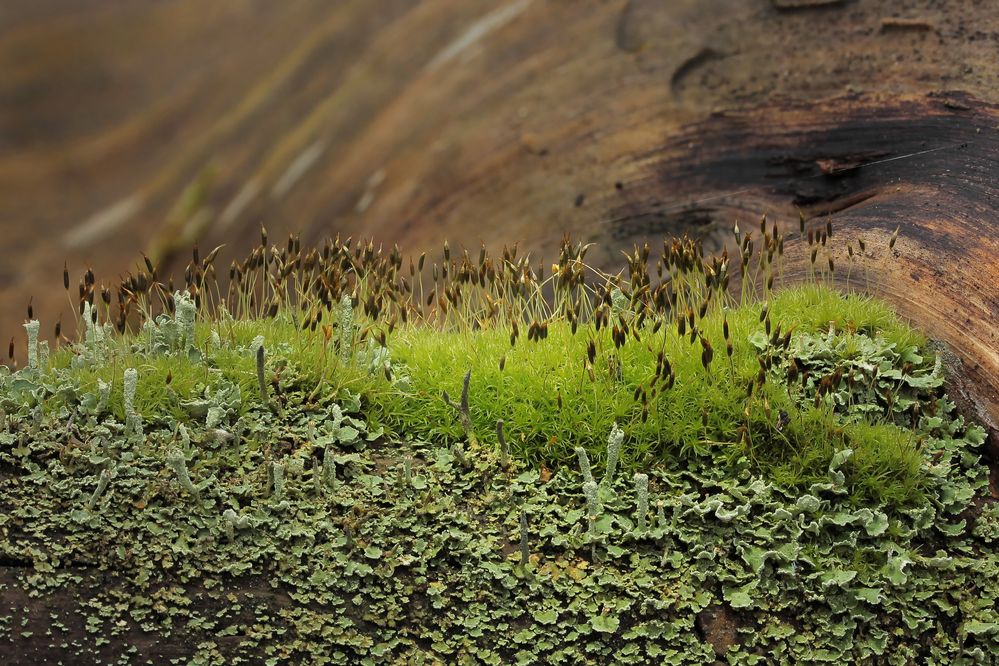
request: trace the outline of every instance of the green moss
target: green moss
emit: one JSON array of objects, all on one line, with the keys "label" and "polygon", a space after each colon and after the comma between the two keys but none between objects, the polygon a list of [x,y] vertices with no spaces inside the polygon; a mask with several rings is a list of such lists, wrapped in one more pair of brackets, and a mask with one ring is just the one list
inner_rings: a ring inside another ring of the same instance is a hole
[{"label": "green moss", "polygon": [[[442,331],[410,326],[392,338],[392,357],[405,365],[412,390],[387,394],[386,422],[400,433],[430,441],[458,440],[463,435],[451,408],[439,398],[442,391],[457,392],[464,372],[472,370],[470,394],[475,431],[485,437],[502,418],[514,452],[526,460],[551,466],[572,463],[574,447],[582,446],[599,458],[612,423],[621,422],[628,436],[624,459],[631,469],[657,464],[674,465],[693,454],[713,457],[722,462],[743,454],[784,481],[800,486],[824,475],[833,454],[844,446],[854,448],[863,464],[851,465],[850,476],[859,500],[906,502],[917,497],[922,473],[911,433],[878,406],[865,417],[876,421],[855,423],[846,428],[834,400],[811,408],[812,391],[790,393],[781,376],[765,388],[766,399],[746,399],[746,386],[758,375],[760,351],[749,339],[763,333],[759,304],[710,314],[699,324],[716,354],[708,371],[702,365],[702,346],[670,327],[653,334],[653,320],[638,330],[639,338],[616,350],[609,331],[581,325],[574,335],[568,322],[551,323],[546,340],[511,344],[508,328]],[[846,296],[825,287],[810,285],[779,290],[769,306],[770,319],[795,335],[826,333],[832,321],[838,331],[830,349],[832,363],[864,356],[853,338],[878,339],[880,349],[916,350],[925,345],[925,339],[905,325],[880,302],[866,297]],[[675,385],[650,398],[643,419],[643,404],[635,398],[636,389],[649,391],[661,350],[676,373]],[[591,341],[597,350],[593,381],[582,367]],[[915,376],[930,372],[933,361],[928,356],[908,371]],[[734,352],[728,359],[722,323],[727,318]],[[739,434],[748,408],[752,427],[747,438]],[[620,379],[608,369],[614,358],[621,361]],[[890,361],[901,366],[902,353]],[[777,427],[786,418],[788,427]]]},{"label": "green moss", "polygon": [[[766,341],[760,303],[708,312],[698,328],[715,352],[709,368],[704,368],[701,343],[650,317],[624,346],[616,348],[609,329],[552,321],[545,340],[510,343],[510,326],[452,329],[416,324],[401,327],[389,341],[386,358],[391,360],[396,382],[362,362],[346,362],[322,332],[303,331],[288,312],[275,318],[200,322],[197,327],[195,353],[150,354],[147,335],[113,337],[97,363],[72,363],[73,351],[64,348],[53,358],[54,381],[73,386],[72,396],[96,392],[100,380],[112,386],[108,409],[122,421],[121,376],[125,368],[136,367],[140,375],[135,405],[143,418],[188,422],[215,393],[236,387],[238,415],[261,401],[256,382],[254,341],[262,337],[269,352],[268,376],[309,391],[315,399],[349,389],[362,397],[368,422],[387,427],[397,436],[446,443],[462,441],[465,436],[453,408],[442,399],[443,391],[459,394],[463,375],[471,370],[470,399],[474,431],[493,445],[495,422],[502,419],[514,456],[551,467],[572,463],[579,445],[599,459],[611,424],[620,423],[628,436],[622,461],[630,471],[651,465],[676,465],[692,457],[710,457],[722,463],[744,455],[783,483],[801,488],[825,474],[831,456],[844,447],[853,448],[857,458],[848,471],[856,500],[903,503],[917,499],[923,474],[912,434],[873,394],[858,399],[872,403],[857,423],[833,398],[812,406],[816,382],[798,391],[773,367],[760,394],[747,398],[747,387],[758,375],[761,358],[777,353]],[[847,362],[897,370],[912,358],[907,377],[931,374],[934,360],[924,351],[926,339],[901,322],[883,303],[868,297],[846,295],[816,284],[778,290],[767,307],[773,327],[792,332],[793,345],[779,357],[789,359],[804,335],[826,347],[807,351],[823,360],[826,371]],[[671,388],[653,382],[662,352],[676,378]],[[931,399],[932,392],[899,393],[896,399]],[[596,351],[591,374],[585,369],[590,344]],[[728,322],[732,356],[726,354],[724,322]],[[835,335],[823,342],[831,324]],[[645,391],[645,403],[635,396]]]},{"label": "green moss", "polygon": [[900,349],[925,348],[927,340],[924,335],[907,324],[884,302],[872,296],[859,293],[843,293],[820,284],[804,283],[776,291],[771,303],[771,309],[777,322],[783,322],[785,326],[794,325],[813,331],[825,331],[833,321],[838,329],[851,329],[871,336],[880,335]]}]

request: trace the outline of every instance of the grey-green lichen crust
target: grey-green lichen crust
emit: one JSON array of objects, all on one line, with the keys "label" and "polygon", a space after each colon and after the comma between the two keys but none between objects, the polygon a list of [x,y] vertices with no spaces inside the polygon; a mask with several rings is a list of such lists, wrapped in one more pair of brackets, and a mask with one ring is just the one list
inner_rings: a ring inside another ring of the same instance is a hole
[{"label": "grey-green lichen crust", "polygon": [[[939,391],[939,377],[888,373],[902,414],[911,400],[936,401],[935,416],[919,426],[928,474],[923,501],[908,505],[863,505],[852,499],[844,471],[855,462],[849,448],[833,456],[825,479],[795,490],[780,486],[745,459],[729,460],[703,452],[634,475],[610,472],[595,462],[589,486],[573,460],[553,472],[505,461],[485,443],[456,455],[445,445],[388,443],[365,425],[363,400],[346,390],[310,403],[292,365],[280,379],[281,404],[237,409],[238,387],[214,386],[188,423],[144,413],[141,428],[100,411],[89,398],[67,399],[59,410],[42,409],[46,397],[73,390],[32,372],[0,375],[0,527],[5,575],[0,590],[0,646],[32,664],[43,656],[69,663],[551,664],[852,663],[985,664],[999,655],[999,508],[986,500],[987,472],[977,453],[985,433],[964,423]],[[794,348],[803,362],[832,363],[838,340],[804,336]],[[842,404],[861,412],[867,404],[859,386]],[[623,434],[608,432],[613,458]]]}]

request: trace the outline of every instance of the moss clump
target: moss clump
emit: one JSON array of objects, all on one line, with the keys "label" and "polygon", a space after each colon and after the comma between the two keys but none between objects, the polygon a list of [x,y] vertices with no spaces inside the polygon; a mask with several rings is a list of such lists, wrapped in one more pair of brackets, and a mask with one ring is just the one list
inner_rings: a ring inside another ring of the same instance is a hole
[{"label": "moss clump", "polygon": [[[848,447],[869,464],[851,467],[850,477],[859,499],[906,501],[917,497],[922,473],[910,418],[903,407],[930,400],[943,380],[931,357],[923,351],[924,340],[871,298],[844,295],[822,286],[807,286],[778,291],[768,309],[773,334],[779,328],[793,333],[786,347],[769,343],[759,304],[719,311],[699,321],[700,332],[714,349],[726,350],[725,328],[734,352],[704,369],[701,344],[650,322],[635,330],[640,340],[615,349],[610,331],[560,322],[550,324],[546,340],[511,346],[506,329],[432,332],[420,327],[406,327],[393,337],[392,356],[404,365],[411,389],[386,394],[385,423],[400,432],[430,441],[462,439],[464,433],[451,408],[438,398],[442,390],[456,390],[466,369],[473,376],[470,391],[475,432],[486,433],[502,418],[514,452],[527,460],[552,466],[571,463],[576,446],[584,446],[592,456],[601,456],[606,433],[619,421],[629,437],[623,456],[630,469],[681,460],[693,454],[714,457],[720,462],[743,456],[800,488],[824,475],[834,451]],[[838,386],[814,402],[820,383],[842,367]],[[668,387],[654,379],[663,356],[676,378]],[[581,365],[591,344],[595,349],[592,381]],[[749,397],[746,389],[758,379],[763,362],[768,380]],[[796,385],[788,385],[787,373],[793,363],[801,369]],[[848,404],[848,395],[863,390],[863,404]],[[894,389],[896,402],[889,410],[883,392]],[[620,375],[608,372],[610,358],[620,361]]]}]

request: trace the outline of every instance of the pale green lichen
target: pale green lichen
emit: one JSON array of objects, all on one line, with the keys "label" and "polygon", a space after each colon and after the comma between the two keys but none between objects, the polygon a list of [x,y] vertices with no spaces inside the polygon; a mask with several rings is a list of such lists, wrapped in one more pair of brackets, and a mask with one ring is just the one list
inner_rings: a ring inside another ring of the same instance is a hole
[{"label": "pale green lichen", "polygon": [[254,356],[258,353],[260,348],[264,346],[265,342],[265,337],[262,335],[258,335],[254,337],[249,346],[249,350]]},{"label": "pale green lichen", "polygon": [[323,495],[323,467],[314,459],[312,467],[312,473],[313,491],[317,498]]},{"label": "pale green lichen", "polygon": [[88,502],[87,508],[91,511],[95,509],[100,499],[105,492],[110,482],[114,476],[114,469],[111,467],[105,467],[101,472],[98,479],[98,483]]},{"label": "pale green lichen", "polygon": [[179,347],[185,351],[195,345],[195,322],[197,309],[194,300],[187,291],[176,291],[174,295],[176,318],[178,324],[180,336]]},{"label": "pale green lichen", "polygon": [[50,359],[50,348],[48,340],[43,340],[38,343],[38,357],[39,367],[44,369],[49,367]]},{"label": "pale green lichen", "polygon": [[624,437],[624,433],[615,422],[612,426],[612,429],[607,441],[607,455],[605,475],[602,483],[606,486],[611,486],[613,482],[619,460]]},{"label": "pale green lichen", "polygon": [[[86,381],[60,370],[58,352],[47,372],[0,373],[0,466],[11,473],[0,486],[1,556],[32,564],[11,585],[32,600],[17,610],[27,625],[0,615],[0,635],[17,655],[37,644],[22,632],[59,631],[47,595],[76,595],[83,634],[62,649],[89,663],[103,663],[112,650],[122,663],[156,661],[156,654],[119,648],[141,631],[145,645],[163,645],[176,660],[194,663],[510,663],[605,664],[815,663],[986,664],[998,650],[999,510],[989,502],[987,469],[980,462],[986,433],[961,419],[943,395],[939,371],[913,358],[921,351],[844,330],[822,335],[800,330],[786,351],[761,340],[772,360],[767,385],[810,407],[818,379],[840,368],[878,367],[878,378],[835,388],[819,409],[844,433],[805,475],[750,460],[751,448],[657,449],[655,437],[640,437],[638,414],[615,413],[634,445],[627,456],[607,468],[641,465],[644,474],[605,474],[606,487],[569,465],[577,442],[595,451],[611,423],[556,442],[563,464],[545,469],[515,457],[506,466],[490,449],[458,446],[462,434],[442,417],[433,425],[445,434],[412,443],[383,437],[362,419],[373,399],[347,389],[307,401],[315,382],[276,340],[267,354],[282,389],[266,409],[255,399],[254,366],[245,341],[254,331],[223,335],[224,348],[205,351],[238,359],[238,370],[221,382],[215,357],[197,366],[194,391],[178,395],[188,377],[178,374],[162,405],[154,398],[155,357],[87,367]],[[915,440],[919,492],[886,498],[858,489],[859,470],[873,461],[861,438],[884,419]],[[141,443],[124,436],[116,418],[94,413],[128,365],[142,369],[141,395],[126,402],[141,400],[149,432]],[[719,612],[734,626],[728,652],[716,648],[708,615]],[[272,462],[284,466],[282,492],[261,493],[261,478]],[[799,422],[782,420],[777,410],[758,432],[787,435]],[[792,358],[813,374],[801,384],[780,384]],[[516,454],[523,454],[533,433],[519,425]],[[504,386],[482,376],[484,401]],[[656,490],[656,520],[649,520],[648,484]],[[299,486],[307,460],[315,494]],[[169,358],[164,365],[175,369],[189,359]],[[195,486],[189,476],[194,472],[209,479]],[[70,367],[87,352],[78,345]],[[205,498],[191,503],[178,490]],[[916,419],[911,404],[928,408]],[[236,446],[220,429],[235,432]]]},{"label": "pale green lichen", "polygon": [[279,500],[283,499],[285,492],[285,477],[286,465],[278,462],[272,462],[270,465],[271,491],[271,495],[274,499]]},{"label": "pale green lichen", "polygon": [[138,371],[134,368],[129,368],[124,371],[123,388],[123,397],[125,416],[125,428],[130,437],[137,440],[142,438],[143,433],[142,426],[142,420],[135,408],[135,398],[137,389],[138,377]]},{"label": "pale green lichen", "polygon": [[326,488],[335,489],[337,481],[336,474],[336,461],[334,457],[334,449],[331,443],[324,450],[322,465],[322,478]]},{"label": "pale green lichen", "polygon": [[666,517],[664,512],[665,502],[661,500],[656,502],[657,516],[657,525],[658,529],[665,529],[667,525]]},{"label": "pale green lichen", "polygon": [[186,450],[190,448],[191,444],[191,440],[189,432],[187,428],[184,424],[178,424],[178,434],[180,438],[180,445],[182,450]]},{"label": "pale green lichen", "polygon": [[[66,425],[58,419],[22,420],[22,428],[41,429],[27,441],[28,456],[0,447],[0,462],[16,466],[47,459],[53,484],[4,484],[5,528],[31,526],[32,540],[47,534],[43,550],[11,529],[12,545],[65,562],[94,553],[114,583],[81,606],[97,627],[118,621],[180,646],[203,625],[222,636],[243,636],[239,643],[192,641],[183,657],[215,663],[289,658],[315,663],[642,663],[711,664],[719,658],[698,615],[723,612],[738,628],[724,660],[735,663],[985,663],[998,646],[994,613],[999,594],[999,561],[994,551],[999,511],[984,509],[972,529],[961,518],[988,480],[978,461],[984,433],[957,420],[944,402],[935,421],[926,421],[927,460],[951,470],[932,477],[928,500],[908,506],[854,505],[838,477],[856,463],[857,452],[834,451],[825,474],[801,491],[776,484],[740,463],[693,457],[680,469],[655,465],[642,476],[618,475],[607,489],[586,481],[584,508],[578,504],[581,475],[565,465],[548,477],[514,459],[511,470],[481,450],[468,450],[469,468],[460,467],[447,449],[429,444],[368,447],[347,427],[366,428],[337,410],[290,404],[284,414],[258,409],[247,414],[248,445],[224,450],[212,444],[203,418],[180,425],[150,421],[149,441],[175,440],[227,472],[211,502],[187,503],[161,491],[162,449],[132,446],[96,421],[85,426],[109,442],[51,457],[53,434]],[[320,497],[288,487],[279,503],[260,497],[252,476],[267,454],[286,466],[289,487],[306,453],[324,446],[323,459],[343,461],[339,491]],[[69,519],[52,508],[92,493],[95,476],[85,461],[125,454],[135,456],[113,483],[116,494],[132,501],[94,503],[102,512],[75,511]],[[406,459],[427,461],[426,492],[413,493],[396,485],[393,472]],[[636,534],[636,500],[648,482],[664,490],[656,499],[657,523]],[[288,452],[262,451],[253,432],[280,432],[306,446]],[[262,593],[253,587],[254,624],[247,628],[241,589],[259,579],[260,566],[269,567]],[[206,594],[238,595],[223,608],[203,604]],[[44,596],[47,577],[35,576],[26,588]],[[298,602],[290,606],[266,601],[287,594]],[[366,609],[363,618],[339,611],[342,606]],[[145,510],[134,503],[155,492]],[[121,549],[94,549],[100,543],[116,543]],[[255,538],[239,538],[253,523]],[[426,609],[405,605],[416,597]],[[112,645],[128,634],[109,634]],[[315,626],[336,628],[318,636]]]},{"label": "pale green lichen", "polygon": [[38,350],[40,323],[36,320],[32,320],[22,325],[26,329],[28,345],[27,350],[28,368],[35,369],[39,368]]},{"label": "pale green lichen", "polygon": [[400,472],[400,482],[404,488],[411,488],[413,484],[413,461],[412,457],[407,455],[402,460]]},{"label": "pale green lichen", "polygon": [[222,519],[227,539],[230,543],[235,542],[236,530],[245,530],[251,528],[251,519],[247,516],[239,516],[232,508],[228,508],[223,513]]},{"label": "pale green lichen", "polygon": [[125,415],[129,415],[135,412],[135,407],[134,402],[137,388],[138,372],[136,368],[129,368],[124,371],[123,390],[123,398]]},{"label": "pale green lichen", "polygon": [[184,490],[196,499],[200,499],[200,492],[191,479],[187,466],[186,458],[182,451],[178,449],[172,449],[167,455],[165,460],[166,464],[174,473],[178,482]]},{"label": "pale green lichen", "polygon": [[110,397],[111,389],[111,384],[100,379],[97,381],[98,391],[97,400],[94,409],[94,413],[98,415],[102,414],[107,408]]},{"label": "pale green lichen", "polygon": [[601,510],[600,501],[598,497],[598,485],[593,481],[589,481],[583,483],[583,491],[586,502],[589,529],[591,536],[596,536],[596,521],[600,514]]},{"label": "pale green lichen", "polygon": [[581,474],[584,482],[593,482],[594,480],[589,459],[585,448],[581,447],[575,447],[575,452],[578,462]]},{"label": "pale green lichen", "polygon": [[646,523],[649,506],[648,485],[649,478],[647,474],[641,473],[637,473],[633,476],[637,501],[637,528],[640,534],[646,530]]},{"label": "pale green lichen", "polygon": [[96,353],[105,338],[105,330],[99,321],[98,310],[94,308],[89,301],[85,301],[82,316],[85,327],[85,342],[89,351]]},{"label": "pale green lichen", "polygon": [[337,322],[338,326],[338,343],[341,362],[345,364],[350,363],[353,355],[354,337],[353,305],[351,297],[345,293],[341,298],[338,310]]}]

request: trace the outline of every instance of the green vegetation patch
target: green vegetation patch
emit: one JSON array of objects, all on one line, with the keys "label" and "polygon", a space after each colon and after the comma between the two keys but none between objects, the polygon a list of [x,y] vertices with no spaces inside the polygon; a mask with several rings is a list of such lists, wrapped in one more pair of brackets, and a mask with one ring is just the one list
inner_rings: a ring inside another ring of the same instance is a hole
[{"label": "green vegetation patch", "polygon": [[[926,341],[872,298],[855,295],[846,296],[825,287],[809,285],[778,292],[764,315],[761,303],[716,312],[699,321],[699,332],[721,358],[704,367],[703,345],[673,328],[644,323],[630,343],[616,349],[610,331],[553,322],[544,341],[511,345],[509,332],[503,328],[433,332],[409,326],[393,338],[392,357],[405,365],[409,389],[387,395],[386,421],[399,431],[428,441],[459,441],[464,433],[452,407],[438,397],[445,390],[460,392],[462,374],[471,370],[470,400],[474,405],[474,432],[489,436],[497,420],[503,420],[515,455],[552,467],[575,460],[574,448],[583,445],[591,456],[602,456],[607,433],[616,422],[629,434],[623,462],[630,471],[654,465],[677,466],[690,456],[713,458],[719,465],[744,456],[784,484],[804,487],[823,478],[835,451],[852,447],[858,458],[847,471],[855,500],[903,502],[917,498],[922,482],[919,445],[911,430],[913,404],[932,404],[934,393],[943,383],[941,368],[922,350]],[[655,383],[659,359],[666,359],[675,378],[669,385]],[[840,369],[840,386],[815,400],[820,383]],[[773,383],[763,383],[758,395],[746,395],[764,366]],[[778,329],[791,334],[786,345],[777,344]],[[585,366],[589,346],[593,349],[590,375]],[[733,354],[725,356],[728,341]]]},{"label": "green vegetation patch", "polygon": [[[694,263],[690,247],[669,259],[671,287],[652,287],[633,262],[629,281],[606,276],[585,302],[578,288],[534,281],[540,291],[514,296],[504,281],[460,276],[469,259],[449,265],[452,280],[435,311],[416,310],[400,294],[426,301],[415,281],[392,289],[403,306],[387,321],[386,265],[364,246],[328,252],[331,274],[349,264],[349,282],[325,276],[317,302],[302,297],[318,283],[300,277],[240,294],[230,310],[201,300],[205,285],[192,277],[191,291],[161,295],[162,313],[144,301],[144,324],[132,335],[114,332],[107,309],[83,299],[80,342],[49,352],[29,322],[29,364],[19,371],[0,370],[0,561],[0,639],[27,662],[68,657],[101,663],[624,664],[775,663],[987,663],[999,650],[999,508],[984,496],[988,473],[980,459],[985,432],[958,415],[943,391],[943,369],[921,338],[876,301],[810,285],[729,298],[722,264]],[[232,273],[244,282],[270,259],[251,259]],[[285,257],[273,260],[277,276],[295,263],[292,243]],[[565,252],[563,267],[580,267],[578,250]],[[245,311],[251,292],[263,311]]]}]

